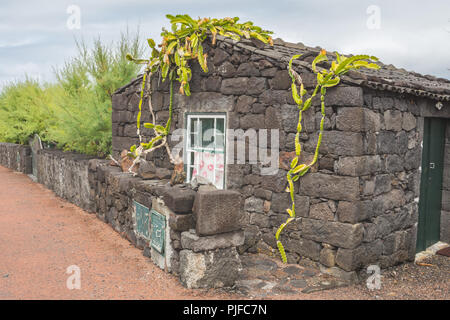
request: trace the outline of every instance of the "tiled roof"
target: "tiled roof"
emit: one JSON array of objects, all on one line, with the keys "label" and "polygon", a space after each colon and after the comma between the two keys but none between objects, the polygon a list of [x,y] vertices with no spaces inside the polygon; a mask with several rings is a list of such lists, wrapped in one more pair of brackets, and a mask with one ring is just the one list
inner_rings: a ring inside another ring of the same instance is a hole
[{"label": "tiled roof", "polygon": [[[383,90],[401,93],[406,93],[421,97],[426,97],[438,101],[450,101],[450,80],[429,75],[424,75],[378,62],[376,63],[382,67],[378,70],[366,69],[361,69],[349,72],[341,77],[341,82],[344,83],[363,86],[379,90]],[[294,54],[303,54],[300,59],[294,60],[293,64],[307,69],[311,69],[311,60],[322,50],[318,47],[314,48],[306,46],[300,43],[295,44],[286,42],[280,39],[274,39],[274,46],[266,45],[257,40],[250,40],[244,39],[237,41],[225,37],[217,36],[218,42],[223,42],[233,46],[283,62],[288,62]],[[129,83],[115,92],[119,93],[137,81],[141,81],[142,74]],[[328,52],[330,60],[335,59],[335,54]],[[318,65],[320,67],[323,63]]]},{"label": "tiled roof", "polygon": [[[423,75],[403,69],[397,68],[392,65],[387,65],[380,62],[376,63],[382,67],[378,70],[366,69],[361,69],[349,72],[341,78],[343,83],[347,83],[351,84],[364,86],[379,90],[384,90],[401,93],[406,93],[422,97],[426,97],[438,101],[450,101],[450,80],[427,75]],[[311,65],[310,60],[319,53],[320,48],[316,48],[308,47],[300,43],[297,44],[285,42],[280,39],[274,39],[274,46],[265,45],[261,42],[244,39],[238,42],[228,38],[218,37],[218,40],[271,58],[277,60],[288,62],[293,55],[298,54],[302,54],[306,61],[295,60],[294,64],[310,69]],[[335,58],[334,53],[328,53],[330,60]]]}]

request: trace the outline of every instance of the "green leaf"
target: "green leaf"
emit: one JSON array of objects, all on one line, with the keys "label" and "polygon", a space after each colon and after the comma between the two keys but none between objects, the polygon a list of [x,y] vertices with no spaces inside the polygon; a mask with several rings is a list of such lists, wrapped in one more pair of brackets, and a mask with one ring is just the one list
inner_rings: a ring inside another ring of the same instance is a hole
[{"label": "green leaf", "polygon": [[186,96],[190,96],[191,95],[189,83],[186,83],[184,87],[185,92]]},{"label": "green leaf", "polygon": [[279,250],[283,263],[287,263],[287,259],[285,251],[283,246],[281,242],[279,241],[277,241],[277,246]]},{"label": "green leaf", "polygon": [[162,77],[164,80],[167,76],[169,69],[169,65],[165,63],[163,63],[162,68]]},{"label": "green leaf", "polygon": [[301,133],[297,132],[295,138],[295,151],[297,156],[299,156],[301,152],[301,145],[299,141],[299,138],[300,134]]},{"label": "green leaf", "polygon": [[150,129],[154,128],[156,126],[154,124],[150,123],[144,123],[144,127]]},{"label": "green leaf", "polygon": [[174,58],[175,62],[178,67],[181,65],[180,56],[178,53],[178,52],[177,50],[174,54]]},{"label": "green leaf", "polygon": [[191,42],[191,46],[194,52],[194,47],[195,49],[196,50],[198,43],[198,35],[195,33],[193,33],[190,37]]},{"label": "green leaf", "polygon": [[326,55],[326,51],[325,53],[324,50],[322,50],[317,57],[313,60],[312,64],[312,68],[315,73],[317,73],[316,64],[317,64],[323,61],[327,61],[328,59]]},{"label": "green leaf", "polygon": [[380,66],[374,63],[369,63],[366,67],[366,68],[373,69],[377,70],[381,68]]},{"label": "green leaf", "polygon": [[292,173],[295,174],[296,174],[304,170],[307,166],[304,164],[300,164],[302,165],[299,165],[292,170]]},{"label": "green leaf", "polygon": [[154,49],[156,45],[154,40],[150,38],[146,40],[148,41],[148,43],[150,47],[150,48]]},{"label": "green leaf", "polygon": [[175,41],[173,41],[168,45],[167,50],[167,54],[171,54],[172,52],[172,51],[177,44],[177,42]]},{"label": "green leaf", "polygon": [[346,69],[348,65],[358,60],[362,60],[365,59],[374,61],[378,61],[378,58],[377,58],[373,56],[365,55],[356,55],[354,56],[345,58],[338,66],[336,70],[335,69],[335,74],[339,74],[343,72],[345,72],[349,69]]},{"label": "green leaf", "polygon": [[290,165],[290,168],[294,168],[296,165],[298,161],[298,157],[295,157],[292,161]]},{"label": "green leaf", "polygon": [[305,90],[304,87],[303,82],[300,87],[300,94],[302,97],[307,94],[306,88]]},{"label": "green leaf", "polygon": [[156,125],[154,128],[156,132],[161,134],[165,134],[165,132],[166,132],[164,127],[160,125]]},{"label": "green leaf", "polygon": [[261,41],[266,44],[268,43],[268,39],[263,36],[260,34],[256,32],[251,32],[250,35],[251,36]]},{"label": "green leaf", "polygon": [[292,217],[291,217],[287,219],[287,221],[280,226],[276,233],[276,236],[275,234],[277,241],[279,238],[279,236],[284,228],[292,221],[295,219]]},{"label": "green leaf", "polygon": [[317,73],[317,83],[320,85],[324,84],[323,83],[323,75],[321,73]]},{"label": "green leaf", "polygon": [[203,53],[203,47],[200,43],[198,46],[198,60],[200,65],[205,73],[209,72],[208,71],[207,64],[205,57]]},{"label": "green leaf", "polygon": [[313,98],[308,98],[305,102],[303,106],[303,109],[301,110],[306,111],[311,105],[311,99]]},{"label": "green leaf", "polygon": [[293,209],[288,209],[286,210],[290,217],[295,217],[295,213],[291,210]]},{"label": "green leaf", "polygon": [[300,177],[307,173],[309,171],[310,167],[308,165],[304,170],[300,171],[299,174]]},{"label": "green leaf", "polygon": [[289,62],[289,67],[288,72],[289,70],[289,75],[290,75],[293,81],[295,81],[294,74],[293,76],[292,70],[292,66],[293,60],[297,59],[302,56],[300,55],[302,54],[300,54],[292,56]]},{"label": "green leaf", "polygon": [[296,103],[296,104],[300,106],[303,102],[299,95],[298,96],[297,88],[294,82],[293,82],[291,86],[292,91],[292,95],[294,100]]},{"label": "green leaf", "polygon": [[340,78],[339,77],[335,77],[334,79],[329,80],[324,84],[323,85],[324,88],[336,86],[340,81]]}]

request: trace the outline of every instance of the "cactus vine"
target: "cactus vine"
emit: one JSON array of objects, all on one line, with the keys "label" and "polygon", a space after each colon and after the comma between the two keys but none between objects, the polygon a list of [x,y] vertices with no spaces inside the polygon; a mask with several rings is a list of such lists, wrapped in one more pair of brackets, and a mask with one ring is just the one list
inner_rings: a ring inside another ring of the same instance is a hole
[{"label": "cactus vine", "polygon": [[[195,20],[188,15],[166,15],[171,24],[171,31],[164,29],[161,34],[163,41],[157,47],[153,39],[148,39],[148,44],[152,50],[151,55],[148,59],[138,59],[128,54],[127,58],[135,63],[146,65],[142,80],[139,105],[139,110],[137,118],[137,134],[139,138],[139,146],[132,145],[128,154],[134,158],[133,163],[128,171],[134,174],[132,170],[142,157],[158,148],[165,147],[171,164],[177,164],[182,160],[172,157],[167,141],[171,126],[173,107],[173,81],[177,80],[180,84],[179,94],[190,96],[190,88],[189,84],[192,74],[188,61],[197,60],[204,72],[208,72],[207,57],[202,44],[208,36],[212,34],[212,46],[216,43],[217,35],[231,38],[238,41],[243,37],[248,39],[255,38],[265,43],[273,44],[270,31],[264,30],[250,22],[238,23],[239,17],[218,19],[204,18]],[[153,74],[159,74],[164,82],[169,77],[170,88],[169,118],[164,126],[156,124],[156,120],[151,103],[151,95],[150,80]],[[145,128],[153,129],[154,137],[148,142],[142,142],[141,123],[142,105],[145,98],[147,99],[152,122],[143,124]]]},{"label": "cactus vine", "polygon": [[[317,75],[317,83],[311,95],[306,99],[308,93],[305,89],[301,76],[293,69],[292,64],[294,60],[300,58],[301,55],[294,55],[290,60],[288,66],[289,74],[292,80],[291,90],[293,98],[298,107],[298,118],[297,131],[295,137],[295,156],[291,162],[290,169],[287,174],[287,179],[288,185],[285,191],[290,193],[291,207],[286,210],[289,216],[285,223],[281,224],[275,235],[278,248],[283,262],[286,263],[287,259],[285,251],[280,239],[280,235],[284,228],[296,218],[294,192],[294,183],[307,173],[312,166],[317,162],[324,129],[325,111],[325,97],[327,88],[333,87],[339,84],[342,75],[351,70],[362,68],[378,69],[381,67],[370,61],[377,61],[377,57],[366,55],[357,55],[350,57],[341,56],[336,52],[336,60],[332,61],[330,69],[318,68],[317,64],[321,62],[328,61],[327,52],[322,49],[312,63],[311,70]],[[313,98],[320,92],[321,117],[319,134],[313,158],[309,163],[298,164],[301,155],[300,134],[302,130],[302,113],[311,107]]]}]

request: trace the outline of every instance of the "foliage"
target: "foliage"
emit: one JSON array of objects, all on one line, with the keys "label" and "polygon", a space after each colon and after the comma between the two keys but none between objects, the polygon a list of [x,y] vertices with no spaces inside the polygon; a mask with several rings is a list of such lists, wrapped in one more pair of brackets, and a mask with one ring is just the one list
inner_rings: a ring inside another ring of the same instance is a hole
[{"label": "foliage", "polygon": [[[138,64],[145,64],[146,68],[143,77],[141,95],[137,120],[137,131],[140,141],[140,146],[132,146],[129,154],[135,158],[133,166],[129,169],[130,173],[134,165],[140,161],[141,155],[151,152],[157,148],[165,146],[169,155],[169,159],[173,163],[177,162],[170,153],[166,140],[169,133],[172,118],[173,98],[173,81],[177,80],[180,84],[180,93],[189,96],[190,92],[189,82],[192,74],[188,61],[195,60],[199,63],[204,72],[208,72],[207,55],[204,51],[203,44],[208,35],[212,35],[212,44],[215,44],[217,35],[228,37],[239,41],[241,37],[258,39],[263,42],[273,44],[270,31],[264,30],[250,22],[238,23],[239,17],[218,19],[204,18],[195,20],[186,15],[166,15],[171,24],[171,31],[163,29],[161,34],[163,41],[157,47],[153,39],[148,39],[148,43],[151,49],[151,56],[147,59],[137,59],[132,54],[128,55],[128,59]],[[144,96],[150,94],[150,76],[156,72],[160,73],[164,82],[169,76],[170,84],[170,94],[169,117],[165,125],[158,125],[154,123],[155,119],[151,104],[151,99],[149,99],[149,110],[152,116],[152,123],[144,123],[144,127],[153,129],[155,137],[149,142],[143,143],[140,133],[140,121]]]},{"label": "foliage", "polygon": [[[341,76],[351,70],[362,68],[379,69],[378,65],[369,61],[377,61],[377,57],[365,55],[357,55],[350,57],[341,56],[336,52],[336,60],[332,61],[330,69],[318,69],[317,64],[328,60],[325,50],[321,50],[317,57],[312,62],[311,68],[317,77],[317,83],[315,88],[310,96],[306,98],[308,94],[304,87],[301,76],[291,67],[294,60],[299,58],[302,55],[294,55],[290,60],[288,68],[292,81],[291,89],[293,98],[298,106],[299,114],[298,118],[297,131],[295,137],[295,151],[296,155],[290,165],[290,169],[287,174],[288,187],[285,192],[289,192],[292,205],[287,211],[289,218],[278,229],[275,236],[277,241],[277,245],[282,258],[283,262],[287,262],[285,251],[280,239],[280,234],[286,226],[296,218],[294,195],[294,182],[307,173],[311,167],[315,164],[318,158],[323,133],[325,116],[325,97],[327,88],[335,86],[339,84]],[[321,113],[320,130],[314,156],[310,163],[298,164],[301,152],[300,137],[302,129],[302,113],[311,107],[312,101],[319,91],[320,89]]]},{"label": "foliage", "polygon": [[111,112],[112,108],[111,97],[115,90],[129,82],[139,70],[139,66],[128,63],[127,55],[130,50],[134,54],[141,54],[143,51],[137,34],[130,40],[127,34],[122,34],[120,41],[114,45],[106,45],[98,39],[94,42],[93,48],[89,50],[84,42],[77,43],[78,51],[78,56],[70,61],[62,68],[56,72],[58,82],[63,89],[55,98],[55,113],[58,125],[49,129],[49,138],[57,142],[58,146],[66,150],[73,150],[92,155],[105,156],[111,153]]},{"label": "foliage", "polygon": [[57,80],[55,84],[48,84],[40,85],[37,81],[27,80],[23,82],[13,83],[6,87],[0,97],[0,140],[18,143],[27,143],[28,138],[36,133],[40,135],[43,141],[52,143],[63,149],[103,157],[111,153],[111,96],[116,89],[128,83],[140,70],[140,66],[128,63],[127,53],[142,54],[143,50],[138,33],[131,38],[127,32],[121,35],[121,39],[117,42],[106,45],[99,39],[95,40],[93,46],[90,50],[83,41],[77,43],[78,55],[65,63],[63,67],[55,71]]},{"label": "foliage", "polygon": [[46,141],[48,134],[47,130],[54,120],[53,107],[53,94],[55,91],[55,86],[41,86],[37,81],[27,77],[25,81],[21,82],[14,82],[10,83],[4,87],[0,96],[0,141],[25,144],[28,143],[28,138],[37,133]]}]

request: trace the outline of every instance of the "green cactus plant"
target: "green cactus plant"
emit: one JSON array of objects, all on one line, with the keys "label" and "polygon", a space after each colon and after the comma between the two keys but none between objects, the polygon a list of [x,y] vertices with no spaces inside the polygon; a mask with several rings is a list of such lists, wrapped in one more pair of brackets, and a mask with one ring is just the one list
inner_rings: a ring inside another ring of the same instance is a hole
[{"label": "green cactus plant", "polygon": [[[151,56],[147,59],[137,59],[131,55],[127,55],[128,59],[134,63],[146,65],[143,77],[139,105],[139,110],[137,118],[137,132],[139,139],[140,146],[133,145],[130,149],[129,155],[134,158],[133,165],[129,168],[130,173],[135,164],[139,162],[142,156],[153,151],[158,148],[165,147],[171,163],[177,164],[177,160],[172,157],[167,141],[172,120],[173,100],[173,81],[177,80],[180,84],[179,93],[190,97],[190,88],[189,84],[192,74],[188,61],[197,60],[203,71],[208,73],[207,56],[204,52],[203,43],[208,35],[212,35],[212,44],[215,44],[217,35],[228,37],[238,41],[243,37],[248,38],[255,38],[272,45],[271,31],[264,30],[250,22],[238,23],[239,17],[218,19],[204,18],[195,20],[186,15],[166,15],[171,24],[171,31],[164,29],[161,34],[163,41],[157,47],[153,39],[148,39],[148,44],[151,49]],[[169,116],[165,126],[156,124],[151,101],[150,79],[152,74],[157,73],[159,72],[164,82],[169,77],[170,85],[170,95]],[[143,99],[147,96],[152,123],[144,123],[144,127],[152,129],[155,136],[150,142],[142,142],[140,127]]]},{"label": "green cactus plant", "polygon": [[[287,177],[288,186],[285,191],[290,193],[291,207],[286,210],[289,216],[285,223],[281,224],[275,235],[278,248],[283,262],[287,262],[285,250],[280,240],[280,236],[285,227],[296,218],[294,195],[294,183],[307,173],[312,166],[317,162],[324,129],[325,111],[325,97],[327,88],[334,87],[340,83],[341,76],[351,70],[362,68],[377,69],[381,67],[370,61],[378,61],[377,57],[366,55],[357,55],[350,57],[341,56],[336,52],[336,60],[332,61],[331,65],[329,69],[319,68],[316,66],[321,62],[328,61],[326,50],[321,50],[311,64],[311,69],[316,75],[317,79],[317,83],[311,95],[306,100],[308,93],[304,86],[301,76],[292,67],[293,61],[301,57],[301,55],[294,55],[290,60],[288,66],[289,74],[292,80],[291,90],[293,98],[298,107],[298,118],[297,131],[295,137],[295,156],[291,162]],[[302,113],[311,107],[313,98],[320,92],[321,110],[321,116],[319,135],[315,150],[313,159],[308,163],[299,164],[301,152],[300,136],[302,129]]]}]

